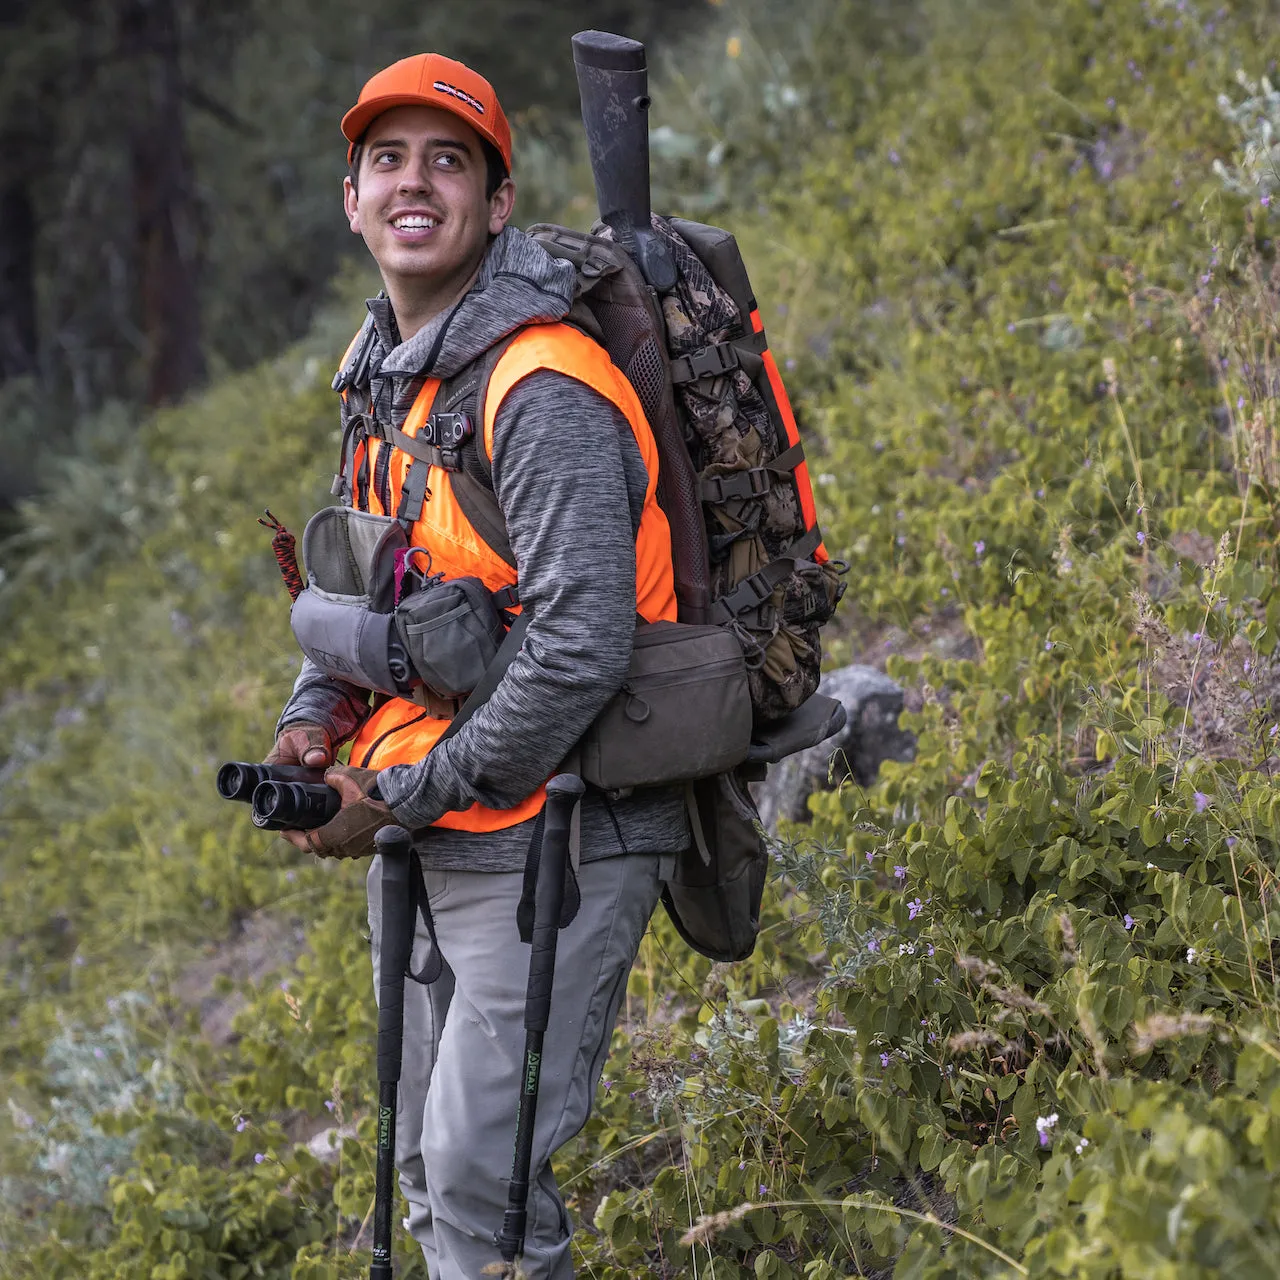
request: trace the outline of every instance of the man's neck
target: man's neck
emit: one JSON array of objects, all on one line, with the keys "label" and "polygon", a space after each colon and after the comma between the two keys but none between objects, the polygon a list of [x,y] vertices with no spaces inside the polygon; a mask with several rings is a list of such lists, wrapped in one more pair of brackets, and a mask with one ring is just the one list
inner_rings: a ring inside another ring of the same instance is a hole
[{"label": "man's neck", "polygon": [[462,280],[436,287],[427,286],[425,281],[384,281],[402,344],[406,342],[435,318],[456,304],[474,285],[484,261],[483,257]]}]

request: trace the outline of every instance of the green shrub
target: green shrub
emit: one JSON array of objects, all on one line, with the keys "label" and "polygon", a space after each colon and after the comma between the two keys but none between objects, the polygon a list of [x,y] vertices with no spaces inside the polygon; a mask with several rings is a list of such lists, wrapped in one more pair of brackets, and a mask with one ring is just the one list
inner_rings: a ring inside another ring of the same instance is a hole
[{"label": "green shrub", "polygon": [[[722,68],[705,49],[685,90],[706,112],[685,143],[662,134],[664,184],[729,221],[741,237],[803,420],[830,547],[850,562],[848,603],[831,658],[880,661],[906,686],[917,759],[812,799],[810,825],[782,833],[761,948],[748,964],[724,968],[690,958],[660,916],[641,950],[595,1116],[560,1161],[584,1273],[606,1280],[644,1276],[1163,1277],[1275,1274],[1280,1057],[1276,990],[1276,548],[1280,540],[1274,318],[1280,299],[1263,170],[1264,73],[1276,46],[1263,5],[1011,0],[923,5],[874,46],[845,6],[808,11],[794,52],[746,12],[729,15]],[[80,1118],[82,1141],[122,1139],[134,1154],[98,1208],[42,1205],[32,1145],[0,1131],[5,1266],[16,1276],[260,1275],[316,1280],[359,1275],[371,1194],[372,1012],[359,867],[302,866],[210,797],[214,763],[261,749],[294,664],[281,592],[255,514],[267,505],[294,527],[323,499],[324,452],[335,442],[324,372],[346,334],[335,320],[299,352],[143,424],[135,474],[147,495],[132,526],[86,483],[75,522],[32,512],[28,542],[67,583],[54,601],[38,573],[13,574],[3,589],[4,848],[0,1070],[18,1116],[47,1127],[60,1095],[39,1067],[60,1017],[92,1027],[105,991],[149,991],[138,1034],[183,1096],[139,1096],[133,1109]],[[273,922],[287,955],[304,920],[306,949],[289,970],[246,986],[230,1043],[202,1044],[176,997],[202,942],[232,939],[248,920]],[[798,66],[814,81],[784,112],[749,105],[752,75],[793,86]],[[326,1125],[354,1127],[337,1163],[317,1163],[300,1141]],[[732,135],[710,186],[695,161]],[[1218,107],[1240,69],[1253,105]],[[402,1274],[422,1274],[410,1241],[400,1239]]]}]

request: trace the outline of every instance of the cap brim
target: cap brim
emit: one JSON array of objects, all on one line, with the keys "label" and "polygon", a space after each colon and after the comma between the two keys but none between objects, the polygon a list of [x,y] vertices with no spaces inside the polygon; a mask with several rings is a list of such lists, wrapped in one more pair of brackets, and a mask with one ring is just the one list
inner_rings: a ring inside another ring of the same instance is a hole
[{"label": "cap brim", "polygon": [[345,114],[341,123],[341,131],[349,143],[347,158],[351,163],[355,146],[376,118],[387,111],[400,106],[427,106],[448,112],[464,122],[478,135],[497,149],[509,170],[510,161],[497,139],[476,120],[475,116],[443,96],[427,98],[420,94],[392,94],[359,103]]}]

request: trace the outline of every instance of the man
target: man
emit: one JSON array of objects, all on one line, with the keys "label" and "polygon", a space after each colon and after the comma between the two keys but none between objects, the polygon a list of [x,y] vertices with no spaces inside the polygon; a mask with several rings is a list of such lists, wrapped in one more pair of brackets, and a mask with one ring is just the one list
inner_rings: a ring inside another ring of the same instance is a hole
[{"label": "man", "polygon": [[[412,519],[410,541],[429,551],[433,573],[479,576],[492,591],[515,585],[529,622],[523,645],[488,701],[438,748],[452,708],[392,698],[370,711],[367,691],[330,677],[306,661],[279,723],[272,761],[324,765],[344,808],[324,829],[286,835],[300,849],[349,858],[373,854],[373,832],[392,821],[423,834],[419,845],[444,975],[429,987],[406,984],[404,1063],[397,1126],[397,1162],[414,1234],[434,1280],[473,1280],[500,1257],[493,1241],[506,1205],[523,1043],[522,1019],[530,949],[519,941],[516,917],[526,857],[546,782],[626,676],[636,618],[675,619],[669,531],[655,498],[657,451],[632,388],[599,347],[563,321],[572,301],[575,271],[508,224],[514,203],[508,123],[489,82],[459,63],[427,53],[400,61],[371,78],[341,125],[350,145],[343,203],[352,231],[364,237],[385,284],[340,375],[352,467],[341,483],[353,506]],[[688,830],[680,793],[663,791],[613,800],[589,792],[582,804],[578,916],[561,934],[537,1114],[524,1267],[533,1280],[570,1278],[570,1222],[550,1168],[551,1154],[585,1124],[629,971],[674,851],[685,846]],[[502,343],[475,429],[476,450],[484,450],[512,553],[506,559],[478,533],[457,500],[457,474],[433,464],[415,509],[409,454],[388,444],[389,428],[419,433],[438,388]],[[376,985],[379,869],[368,879]],[[333,763],[337,746],[353,738],[349,767]]]}]

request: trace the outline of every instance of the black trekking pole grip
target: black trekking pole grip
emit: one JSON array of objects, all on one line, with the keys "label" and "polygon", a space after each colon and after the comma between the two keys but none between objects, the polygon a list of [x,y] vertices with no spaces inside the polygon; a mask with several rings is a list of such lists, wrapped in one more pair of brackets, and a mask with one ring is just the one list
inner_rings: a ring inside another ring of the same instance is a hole
[{"label": "black trekking pole grip", "polygon": [[648,109],[650,104],[645,45],[622,36],[593,30],[578,33],[571,39],[580,95],[582,117],[601,219],[612,228],[620,244],[635,257],[648,283],[660,292],[672,288],[676,280],[675,263],[665,242],[652,231],[651,222]]},{"label": "black trekking pole grip", "polygon": [[400,826],[387,826],[376,833],[375,840],[381,859],[381,923],[379,937],[379,1000],[377,1046],[377,1067],[379,1086],[373,1243],[369,1280],[392,1280],[391,1248],[394,1187],[395,1117],[403,1047],[404,982],[410,959],[414,929],[413,899],[410,890],[410,859],[413,837]]},{"label": "black trekking pole grip", "polygon": [[508,1200],[501,1231],[494,1236],[504,1261],[509,1264],[522,1254],[525,1237],[532,1151],[544,1037],[548,1025],[558,937],[570,850],[570,837],[574,811],[586,788],[580,777],[570,774],[560,774],[548,781],[541,853],[536,881],[530,966],[525,1007],[525,1047],[518,1105],[516,1136]]},{"label": "black trekking pole grip", "polygon": [[542,849],[536,884],[532,944],[524,1023],[526,1031],[545,1032],[548,1024],[555,961],[569,855],[570,833],[574,810],[586,788],[581,779],[572,774],[559,774],[548,782]]}]

